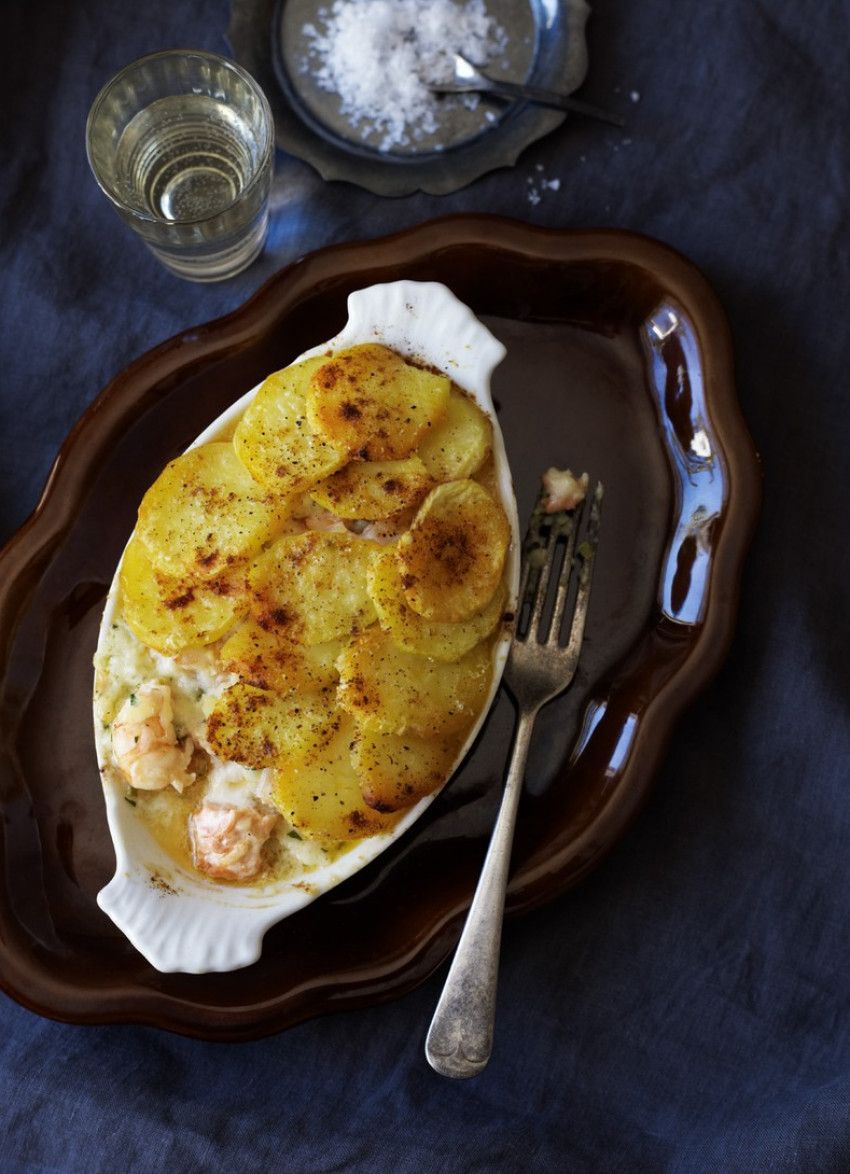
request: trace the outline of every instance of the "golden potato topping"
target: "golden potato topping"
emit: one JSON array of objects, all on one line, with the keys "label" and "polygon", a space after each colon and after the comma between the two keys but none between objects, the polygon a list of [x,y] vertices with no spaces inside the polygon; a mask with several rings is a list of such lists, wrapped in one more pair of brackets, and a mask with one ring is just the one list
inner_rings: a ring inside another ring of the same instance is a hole
[{"label": "golden potato topping", "polygon": [[206,721],[206,740],[211,750],[225,762],[235,762],[254,769],[280,766],[285,761],[307,762],[318,754],[331,736],[339,721],[331,691],[282,695],[239,681],[226,690],[214,703]]},{"label": "golden potato topping", "polygon": [[378,614],[379,623],[400,648],[437,660],[451,662],[459,660],[477,644],[491,635],[502,621],[507,594],[507,587],[501,583],[485,608],[468,620],[454,623],[426,619],[411,609],[407,602],[397,564],[395,548],[387,546],[376,558],[370,569],[367,581],[369,592]]},{"label": "golden potato topping", "polygon": [[349,643],[338,660],[340,678],[337,694],[340,706],[355,718],[359,726],[370,731],[403,734],[410,732],[425,738],[437,738],[466,731],[477,716],[488,691],[491,673],[490,650],[480,644],[455,663],[440,662],[400,649],[380,627],[373,626]]},{"label": "golden potato topping", "polygon": [[166,656],[175,656],[184,651],[211,643],[223,636],[248,609],[247,564],[238,564],[214,578],[193,582],[164,575],[154,567],[148,551],[138,536],[134,535],[125,549],[119,572],[122,612],[129,626],[142,642]]},{"label": "golden potato topping", "polygon": [[230,443],[216,441],[190,449],[169,464],[146,493],[139,508],[136,535],[144,545],[152,563],[162,573],[176,578],[213,579],[235,564],[246,560],[283,529],[288,513],[287,504],[255,481],[238,460]]},{"label": "golden potato topping", "polygon": [[218,661],[224,671],[234,673],[247,682],[259,688],[285,693],[296,690],[311,692],[335,686],[338,676],[335,662],[343,647],[339,639],[309,646],[293,642],[272,628],[265,627],[251,617],[238,625],[221,646]]},{"label": "golden potato topping", "polygon": [[441,482],[471,477],[485,462],[492,449],[492,425],[488,417],[471,398],[457,389],[452,387],[444,419],[423,437],[418,449],[418,454],[427,470],[436,482]]},{"label": "golden potato topping", "polygon": [[420,799],[436,790],[446,779],[460,748],[461,737],[425,739],[413,734],[373,733],[361,729],[352,747],[352,760],[358,775],[364,800],[368,806],[382,812],[399,811],[412,805]]},{"label": "golden potato topping", "polygon": [[[127,623],[117,626],[131,646],[137,637],[150,652],[144,680],[166,676],[179,704],[168,752],[183,756],[197,796],[192,807],[160,819],[150,802],[146,810],[173,851],[198,870],[232,883],[285,868],[298,853],[313,861],[347,849],[348,843],[392,830],[403,811],[443,786],[492,692],[494,635],[504,621],[509,590],[504,571],[511,533],[495,474],[491,419],[445,375],[423,370],[386,347],[369,343],[301,361],[267,378],[234,426],[170,463],[145,496],[119,571],[119,602]],[[118,749],[136,753],[126,713],[117,724]]]},{"label": "golden potato topping", "polygon": [[271,375],[266,379],[245,411],[234,432],[233,447],[239,459],[255,479],[268,488],[284,496],[299,494],[340,467],[347,459],[346,455],[312,430],[307,420],[306,395],[311,375],[327,361],[325,357],[306,360]]},{"label": "golden potato topping", "polygon": [[490,602],[500,583],[511,535],[509,522],[501,505],[477,482],[468,479],[441,484],[429,493],[407,533],[402,536],[397,547],[397,560],[406,599],[410,607],[425,618],[445,622],[458,622],[470,619]]},{"label": "golden potato topping", "polygon": [[256,562],[249,579],[252,596],[251,611],[258,624],[283,637],[309,645],[318,644],[348,636],[373,622],[377,616],[367,588],[367,573],[373,559],[381,549],[380,545],[345,533],[311,531],[303,534],[281,538]]},{"label": "golden potato topping", "polygon": [[273,801],[286,820],[306,838],[333,841],[355,840],[391,830],[399,817],[392,814],[383,814],[366,804],[361,791],[360,780],[352,762],[350,746],[356,735],[356,727],[351,718],[343,715],[338,728],[316,757],[306,764],[287,761],[275,774],[272,790]]},{"label": "golden potato topping", "polygon": [[446,413],[450,387],[449,378],[412,366],[395,352],[377,344],[362,344],[339,352],[313,372],[307,394],[307,419],[314,432],[351,458],[374,461],[394,461],[411,455],[426,432],[437,425]]},{"label": "golden potato topping", "polygon": [[338,517],[350,520],[374,520],[390,518],[418,505],[435,483],[418,456],[396,461],[352,461],[313,488],[311,495],[315,502]]}]

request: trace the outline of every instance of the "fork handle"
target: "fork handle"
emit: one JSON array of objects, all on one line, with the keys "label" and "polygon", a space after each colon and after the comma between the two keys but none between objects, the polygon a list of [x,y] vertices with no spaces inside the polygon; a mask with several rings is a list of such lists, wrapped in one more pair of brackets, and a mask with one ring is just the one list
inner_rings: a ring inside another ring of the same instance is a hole
[{"label": "fork handle", "polygon": [[488,1063],[492,1048],[502,922],[514,831],[532,730],[537,709],[521,712],[517,725],[500,808],[466,922],[426,1039],[425,1050],[429,1063],[440,1074],[453,1078],[469,1078],[481,1072]]},{"label": "fork handle", "polygon": [[563,111],[577,113],[620,127],[625,126],[625,119],[620,115],[575,98],[521,83],[491,79],[487,79],[486,85],[478,84],[469,88],[509,98],[531,101],[536,104]]}]

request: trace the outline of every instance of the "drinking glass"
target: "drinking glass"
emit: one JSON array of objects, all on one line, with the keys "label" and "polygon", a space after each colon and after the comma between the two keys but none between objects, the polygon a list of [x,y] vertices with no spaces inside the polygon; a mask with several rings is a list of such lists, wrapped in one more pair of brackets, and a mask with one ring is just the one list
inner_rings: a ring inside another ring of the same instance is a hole
[{"label": "drinking glass", "polygon": [[269,198],[274,165],[274,125],[269,103],[259,86],[243,68],[218,54],[197,50],[171,50],[148,55],[126,66],[103,87],[91,107],[86,126],[87,154],[94,176],[117,212],[167,268],[184,278],[209,282],[229,277],[247,267],[261,252],[267,235]]}]

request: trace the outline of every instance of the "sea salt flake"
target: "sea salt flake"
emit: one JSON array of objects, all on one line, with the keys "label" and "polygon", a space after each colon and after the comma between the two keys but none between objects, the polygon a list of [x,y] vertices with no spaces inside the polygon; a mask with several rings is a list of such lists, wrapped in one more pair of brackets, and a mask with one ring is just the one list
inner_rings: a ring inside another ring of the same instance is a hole
[{"label": "sea salt flake", "polygon": [[[317,84],[340,98],[340,112],[365,139],[374,133],[380,136],[380,149],[386,151],[415,142],[438,131],[440,107],[428,84],[449,80],[453,73],[452,58],[456,51],[481,64],[502,53],[508,41],[504,31],[488,13],[484,1],[426,0],[334,0],[330,6],[319,9],[317,18],[322,30],[313,21],[301,27],[308,44],[308,59],[302,72],[311,71]],[[478,106],[477,94],[455,99],[472,110]]]},{"label": "sea salt flake", "polygon": [[[538,177],[526,176],[526,181],[529,186],[528,198],[530,203],[534,205],[538,204],[542,198],[542,193],[549,191],[559,191],[561,182],[559,178],[549,179],[542,175]],[[535,166],[535,171],[540,172],[544,171],[542,165],[539,164]]]}]

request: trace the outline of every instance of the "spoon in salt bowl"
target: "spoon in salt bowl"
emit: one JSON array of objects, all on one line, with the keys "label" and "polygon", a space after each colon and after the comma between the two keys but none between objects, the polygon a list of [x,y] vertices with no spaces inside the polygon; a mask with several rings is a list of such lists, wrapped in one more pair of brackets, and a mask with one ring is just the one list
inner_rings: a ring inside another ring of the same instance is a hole
[{"label": "spoon in salt bowl", "polygon": [[429,89],[436,93],[453,93],[482,92],[512,99],[522,99],[541,105],[569,112],[579,113],[621,127],[625,125],[625,119],[618,115],[565,95],[531,86],[490,77],[457,52],[453,57],[454,76],[450,81],[429,83]]}]

